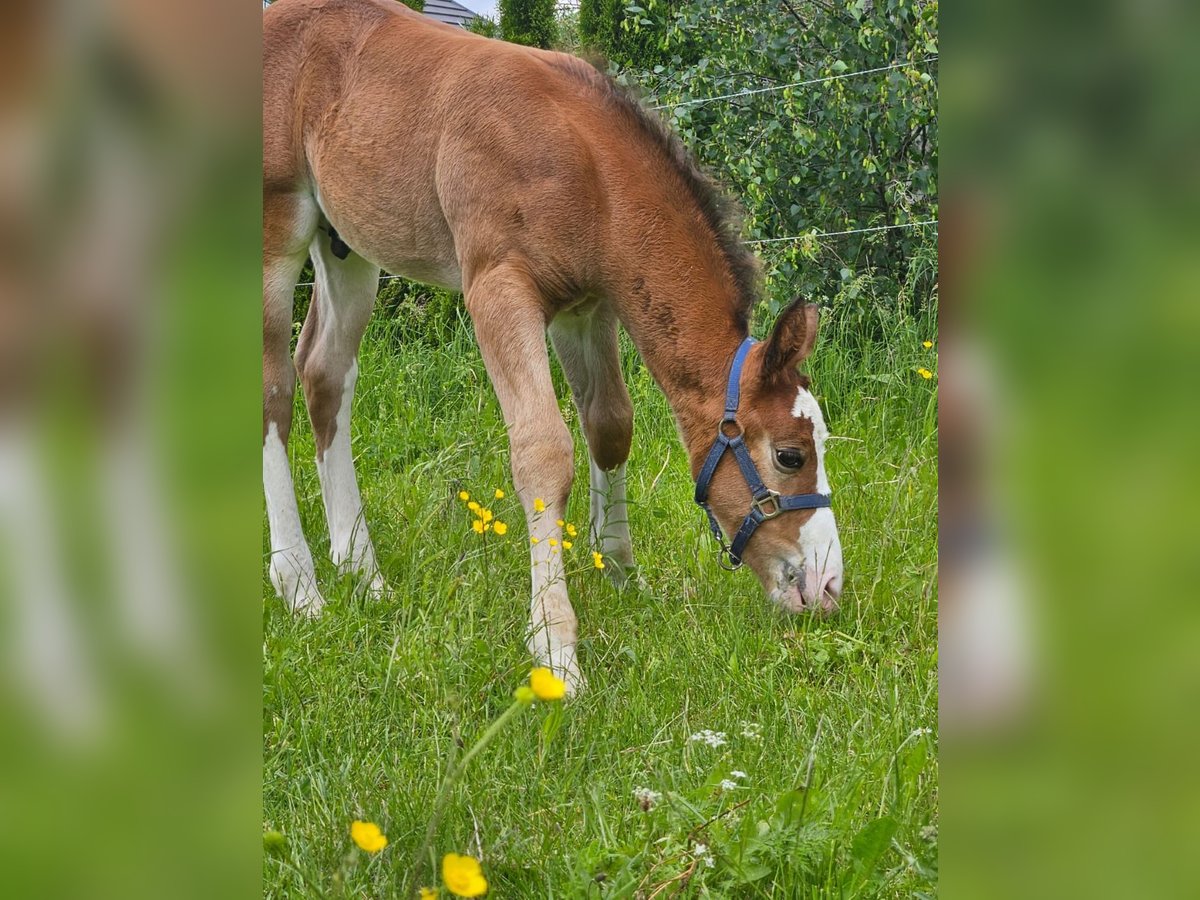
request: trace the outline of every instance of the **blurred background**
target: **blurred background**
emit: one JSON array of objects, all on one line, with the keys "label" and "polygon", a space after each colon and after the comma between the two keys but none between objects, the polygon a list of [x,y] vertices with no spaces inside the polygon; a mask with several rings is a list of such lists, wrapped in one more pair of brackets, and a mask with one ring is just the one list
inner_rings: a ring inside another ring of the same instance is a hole
[{"label": "blurred background", "polygon": [[1200,833],[1200,786],[1194,759],[1200,686],[1200,634],[1195,517],[1200,428],[1195,393],[1200,306],[1197,205],[1200,195],[1200,106],[1197,102],[1197,7],[1183,2],[1088,4],[974,4],[953,6],[945,23],[950,49],[943,68],[943,175],[941,347],[941,660],[943,832],[941,872],[947,896],[1195,896],[1200,886],[1200,863],[1192,849]]},{"label": "blurred background", "polygon": [[0,772],[0,893],[15,897],[212,897],[257,891],[259,865],[260,663],[259,437],[260,375],[260,10],[250,2],[47,1],[5,3],[0,31]]},{"label": "blurred background", "polygon": [[[1200,791],[1194,754],[1200,740],[1200,605],[1197,601],[1198,401],[1200,133],[1195,4],[1127,1],[1092,4],[977,4],[951,9],[948,69],[930,60],[894,91],[896,115],[944,114],[946,213],[939,213],[936,156],[924,190],[885,196],[895,221],[941,223],[863,237],[832,251],[824,240],[790,242],[770,263],[815,296],[842,297],[869,271],[869,295],[940,296],[939,380],[942,436],[942,782],[945,794],[941,870],[949,896],[1194,896],[1200,884]],[[0,763],[0,854],[11,896],[218,896],[258,892],[260,811],[261,504],[259,482],[259,6],[237,0],[192,4],[135,0],[7,3],[0,35]],[[758,51],[738,41],[743,14],[827,40],[829,35],[795,22],[818,6],[837,15],[893,15],[892,2],[780,2],[776,4],[659,4],[558,12],[560,20],[629,57],[680,130],[722,151],[750,208],[750,237],[834,232],[854,193],[815,211],[811,203],[755,204],[754,187],[779,180],[726,141],[722,108],[685,102],[724,88],[686,39],[690,15],[723,21],[729,58]],[[836,162],[838,149],[767,131],[808,165]],[[692,68],[688,89],[652,81],[661,51]],[[932,240],[941,248],[934,289],[921,255]],[[848,85],[841,117],[873,103]],[[849,171],[868,171],[871,128]],[[937,77],[945,96],[919,94],[922,73]],[[915,159],[925,135],[905,146],[904,165]]]}]

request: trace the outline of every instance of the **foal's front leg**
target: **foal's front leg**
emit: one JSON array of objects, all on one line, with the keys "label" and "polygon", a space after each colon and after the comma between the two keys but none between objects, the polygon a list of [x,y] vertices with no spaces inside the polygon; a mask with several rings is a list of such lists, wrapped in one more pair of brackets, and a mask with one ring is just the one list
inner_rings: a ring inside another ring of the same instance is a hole
[{"label": "foal's front leg", "polygon": [[499,265],[471,279],[464,293],[482,355],[502,409],[509,436],[513,482],[526,514],[530,538],[532,597],[528,646],[534,657],[566,681],[568,693],[576,693],[585,686],[576,658],[577,621],[568,597],[564,571],[561,526],[573,477],[573,448],[570,434],[559,411],[550,373],[545,334],[545,318],[540,297],[530,279],[517,269]]}]

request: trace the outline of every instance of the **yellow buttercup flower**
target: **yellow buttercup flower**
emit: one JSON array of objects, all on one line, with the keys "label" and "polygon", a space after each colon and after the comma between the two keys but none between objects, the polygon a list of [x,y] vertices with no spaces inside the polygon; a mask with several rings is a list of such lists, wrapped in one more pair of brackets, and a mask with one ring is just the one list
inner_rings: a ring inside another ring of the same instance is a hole
[{"label": "yellow buttercup flower", "polygon": [[566,530],[568,534],[571,538],[575,538],[577,535],[577,531],[576,527],[572,524],[568,523],[566,526]]},{"label": "yellow buttercup flower", "polygon": [[482,874],[479,862],[471,857],[449,853],[444,856],[442,866],[443,881],[448,890],[457,896],[471,898],[483,895],[487,890],[487,882]]},{"label": "yellow buttercup flower", "polygon": [[478,534],[483,534],[486,527],[484,521],[477,519],[472,522],[472,529]]},{"label": "yellow buttercup flower", "polygon": [[530,543],[534,545],[538,544],[540,540],[536,537],[531,537],[530,539]]},{"label": "yellow buttercup flower", "polygon": [[923,379],[928,380],[933,377],[933,373],[929,370],[925,368],[918,368],[917,372]]},{"label": "yellow buttercup flower", "polygon": [[435,888],[421,887],[419,893],[419,900],[437,900],[438,896],[438,892]]},{"label": "yellow buttercup flower", "polygon": [[494,517],[492,512],[488,509],[485,508],[480,510],[478,514],[481,518],[484,523],[490,522]]},{"label": "yellow buttercup flower", "polygon": [[474,501],[468,502],[468,509],[474,512],[478,512],[481,508],[479,504]]},{"label": "yellow buttercup flower", "polygon": [[565,694],[565,682],[554,675],[550,669],[543,667],[537,667],[530,672],[530,686],[537,698],[543,700],[548,701],[561,700]]},{"label": "yellow buttercup flower", "polygon": [[506,533],[508,525],[502,521],[497,520],[494,525],[494,530],[496,534],[502,536]]},{"label": "yellow buttercup flower", "polygon": [[545,506],[544,501],[540,498],[534,498],[534,511],[540,513],[545,511]]},{"label": "yellow buttercup flower", "polygon": [[561,528],[564,527],[565,523],[563,519],[559,519],[557,520],[556,521],[556,525]]},{"label": "yellow buttercup flower", "polygon": [[558,543],[557,539],[553,538],[549,538],[548,542],[551,547],[555,547],[559,544]]},{"label": "yellow buttercup flower", "polygon": [[568,550],[572,548],[573,544],[572,542],[567,540],[563,540],[562,545],[563,549]]},{"label": "yellow buttercup flower", "polygon": [[922,346],[926,349],[930,349],[933,345],[932,341],[927,340],[922,343]]},{"label": "yellow buttercup flower", "polygon": [[461,501],[466,502],[470,500],[470,494],[465,490],[459,492],[458,497]]},{"label": "yellow buttercup flower", "polygon": [[592,554],[594,567],[597,569],[604,569],[605,565],[602,554],[594,550]]},{"label": "yellow buttercup flower", "polygon": [[350,831],[352,838],[357,845],[366,852],[373,853],[379,852],[387,846],[388,840],[376,824],[356,820],[352,823]]},{"label": "yellow buttercup flower", "polygon": [[494,493],[495,499],[503,499],[505,496],[505,492],[501,489],[496,489]]}]

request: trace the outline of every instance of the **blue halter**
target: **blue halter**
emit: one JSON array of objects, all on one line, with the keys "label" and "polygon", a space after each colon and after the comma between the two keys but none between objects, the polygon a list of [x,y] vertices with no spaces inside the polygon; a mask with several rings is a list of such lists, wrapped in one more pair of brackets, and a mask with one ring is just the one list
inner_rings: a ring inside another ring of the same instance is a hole
[{"label": "blue halter", "polygon": [[[832,498],[825,494],[782,495],[766,487],[760,477],[744,440],[744,431],[736,419],[740,398],[740,379],[744,361],[755,340],[748,336],[739,347],[734,357],[729,375],[724,413],[712,447],[702,467],[696,482],[695,502],[703,508],[708,518],[712,533],[720,548],[719,557],[722,566],[731,571],[742,566],[742,555],[749,540],[760,524],[786,511],[830,507]],[[726,449],[732,452],[752,496],[750,510],[730,544],[726,544],[719,524],[707,500],[711,481]]]}]

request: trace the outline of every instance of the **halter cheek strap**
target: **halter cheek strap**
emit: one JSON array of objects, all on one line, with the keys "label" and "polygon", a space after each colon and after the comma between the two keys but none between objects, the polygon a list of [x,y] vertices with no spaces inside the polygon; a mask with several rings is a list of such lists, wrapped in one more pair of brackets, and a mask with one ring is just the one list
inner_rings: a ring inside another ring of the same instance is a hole
[{"label": "halter cheek strap", "polygon": [[[745,360],[755,341],[748,336],[739,347],[732,362],[727,387],[724,413],[717,430],[717,435],[702,467],[696,482],[695,501],[706,513],[711,531],[720,548],[719,557],[724,567],[732,571],[741,566],[743,552],[751,537],[760,524],[787,511],[828,507],[832,504],[829,495],[821,494],[782,495],[768,488],[761,479],[744,440],[744,433],[736,417],[740,401],[740,379]],[[726,544],[719,524],[708,502],[708,495],[712,479],[722,458],[727,451],[731,452],[751,493],[751,507],[730,544]]]}]

